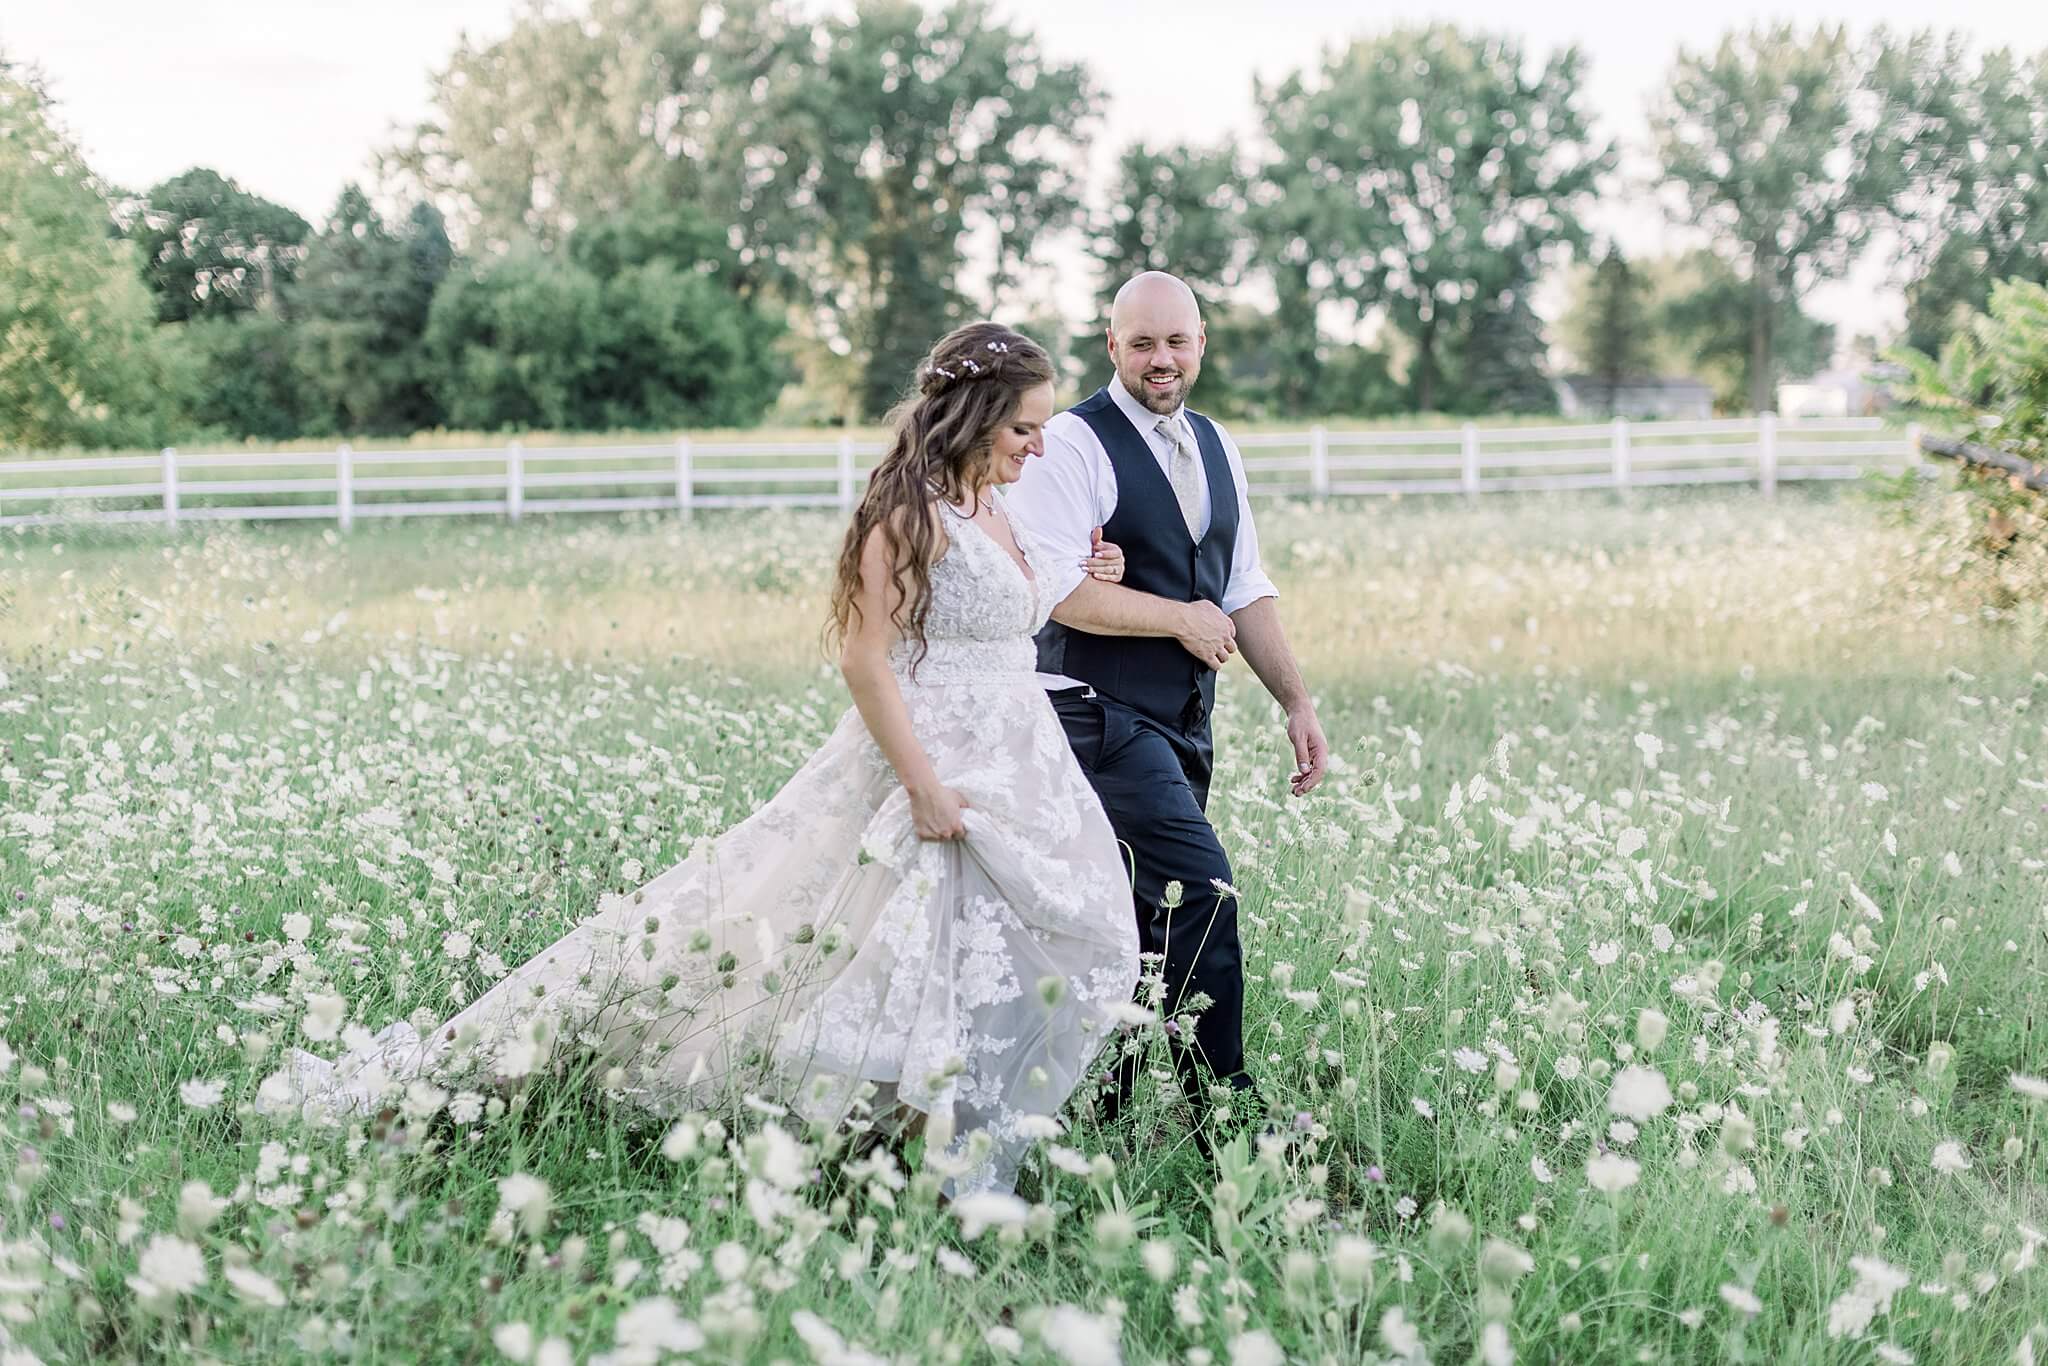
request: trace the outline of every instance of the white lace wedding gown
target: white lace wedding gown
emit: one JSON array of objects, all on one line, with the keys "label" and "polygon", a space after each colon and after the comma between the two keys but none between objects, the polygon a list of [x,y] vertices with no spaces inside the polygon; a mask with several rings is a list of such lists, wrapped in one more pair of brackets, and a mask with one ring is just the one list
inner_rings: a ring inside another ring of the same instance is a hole
[{"label": "white lace wedding gown", "polygon": [[[953,1189],[1008,1188],[1023,1152],[1080,1081],[1134,990],[1139,963],[1126,874],[1113,833],[1035,676],[1034,636],[1052,607],[988,531],[955,513],[945,517],[950,546],[933,567],[926,654],[913,672],[908,644],[891,656],[917,738],[946,784],[967,798],[964,841],[917,840],[906,794],[854,709],[777,795],[739,825],[629,894],[605,896],[594,916],[506,978],[426,1039],[398,1024],[332,1063],[300,1051],[263,1085],[263,1107],[328,1120],[374,1108],[392,1087],[418,1076],[516,1078],[555,1063],[585,1059],[624,1071],[623,1092],[659,1113],[715,1104],[750,1091],[832,1124],[864,1098],[878,1116],[899,1104],[925,1114],[928,1147],[953,1158]],[[1042,578],[1046,552],[1020,527],[1019,545]]]}]

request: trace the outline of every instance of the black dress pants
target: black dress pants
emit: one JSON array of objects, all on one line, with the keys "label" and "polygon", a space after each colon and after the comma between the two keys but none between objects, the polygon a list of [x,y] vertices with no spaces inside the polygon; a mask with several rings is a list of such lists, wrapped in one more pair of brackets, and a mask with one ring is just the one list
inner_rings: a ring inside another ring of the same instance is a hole
[{"label": "black dress pants", "polygon": [[[1175,1037],[1174,1062],[1183,1090],[1202,1108],[1202,1088],[1212,1079],[1240,1090],[1253,1086],[1245,1067],[1242,1033],[1243,973],[1236,898],[1217,892],[1215,882],[1232,883],[1231,865],[1205,813],[1213,754],[1206,716],[1191,730],[1167,726],[1109,698],[1075,690],[1051,696],[1077,760],[1103,804],[1117,838],[1128,847],[1134,873],[1133,897],[1141,952],[1164,956],[1165,1016],[1170,1022],[1196,993],[1210,998],[1190,1036]],[[1136,1078],[1135,1060],[1119,1062],[1115,1106],[1128,1097]],[[1168,908],[1168,883],[1180,883],[1179,905]]]}]

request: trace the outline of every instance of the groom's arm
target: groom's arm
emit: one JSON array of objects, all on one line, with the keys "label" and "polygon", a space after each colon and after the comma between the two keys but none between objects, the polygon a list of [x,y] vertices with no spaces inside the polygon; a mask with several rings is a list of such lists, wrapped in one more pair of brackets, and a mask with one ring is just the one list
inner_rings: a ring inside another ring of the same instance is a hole
[{"label": "groom's arm", "polygon": [[1313,703],[1281,621],[1275,587],[1263,568],[1242,457],[1229,433],[1219,430],[1237,494],[1239,522],[1233,549],[1232,570],[1222,602],[1235,624],[1237,644],[1257,677],[1283,709],[1287,719],[1286,729],[1298,766],[1290,780],[1294,796],[1304,796],[1320,782],[1327,764],[1327,744]]},{"label": "groom's arm", "polygon": [[1220,607],[1206,601],[1184,603],[1086,577],[1050,614],[1059,624],[1098,635],[1170,637],[1212,668],[1221,668],[1237,647],[1235,625]]},{"label": "groom's arm", "polygon": [[1238,644],[1248,664],[1287,715],[1287,733],[1297,759],[1297,769],[1290,779],[1295,796],[1305,795],[1320,782],[1327,764],[1327,744],[1315,708],[1284,630],[1275,597],[1262,597],[1239,609],[1232,618],[1236,626]]}]

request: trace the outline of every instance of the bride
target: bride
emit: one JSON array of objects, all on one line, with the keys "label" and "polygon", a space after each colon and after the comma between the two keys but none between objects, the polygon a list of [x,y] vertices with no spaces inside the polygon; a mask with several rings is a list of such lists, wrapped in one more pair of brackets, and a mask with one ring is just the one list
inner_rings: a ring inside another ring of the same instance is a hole
[{"label": "bride", "polygon": [[[300,1051],[263,1085],[263,1108],[325,1122],[374,1108],[390,1088],[420,1074],[511,1081],[572,1057],[606,1067],[606,1087],[664,1114],[755,1091],[829,1126],[856,1112],[922,1123],[930,1151],[945,1152],[954,1190],[1011,1186],[1020,1157],[1080,1081],[1133,993],[1139,965],[1126,876],[1113,833],[1036,678],[1033,636],[1055,607],[1040,590],[1047,552],[1005,514],[995,488],[1019,479],[1054,408],[1053,365],[1038,344],[990,322],[952,331],[928,355],[846,537],[832,591],[832,626],[853,705],[826,742],[766,806],[630,894],[604,897],[594,915],[425,1038],[400,1023],[332,1063]],[[1087,565],[1100,578],[1120,577],[1121,552],[1106,545]]]}]

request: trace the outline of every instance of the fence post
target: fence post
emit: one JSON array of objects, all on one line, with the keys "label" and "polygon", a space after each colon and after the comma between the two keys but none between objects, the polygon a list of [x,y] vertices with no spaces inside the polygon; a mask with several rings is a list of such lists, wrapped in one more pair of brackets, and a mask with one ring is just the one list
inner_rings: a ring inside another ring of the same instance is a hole
[{"label": "fence post", "polygon": [[520,521],[523,510],[523,444],[515,438],[508,443],[506,463],[507,473],[506,506],[508,520],[515,522]]},{"label": "fence post", "polygon": [[1758,480],[1760,492],[1767,498],[1775,496],[1778,476],[1777,445],[1777,416],[1775,412],[1766,411],[1759,415],[1758,462]]},{"label": "fence post", "polygon": [[352,448],[348,442],[339,443],[336,453],[337,513],[339,528],[343,533],[351,530],[353,523]]},{"label": "fence post", "polygon": [[1310,479],[1312,496],[1319,500],[1328,497],[1330,490],[1330,479],[1328,459],[1328,434],[1325,426],[1318,424],[1312,428],[1310,435]]},{"label": "fence post", "polygon": [[843,434],[839,441],[837,456],[838,502],[842,512],[851,512],[855,505],[855,480],[854,443],[851,434]]},{"label": "fence post", "polygon": [[1631,467],[1630,433],[1627,418],[1617,415],[1612,421],[1612,462],[1613,480],[1616,491],[1625,494],[1630,487]]},{"label": "fence post", "polygon": [[163,515],[166,524],[175,526],[179,520],[179,498],[177,480],[177,452],[172,446],[161,449],[161,468]]},{"label": "fence post", "polygon": [[1906,457],[1907,473],[1919,473],[1924,463],[1924,454],[1921,446],[1922,424],[1913,421],[1906,427]]},{"label": "fence post", "polygon": [[692,517],[694,509],[693,478],[693,458],[690,438],[686,435],[678,437],[675,450],[675,494],[680,518],[686,520]]},{"label": "fence post", "polygon": [[1477,496],[1480,492],[1480,450],[1478,429],[1474,423],[1466,422],[1461,427],[1462,445],[1462,465],[1461,484],[1463,492],[1468,496]]}]

